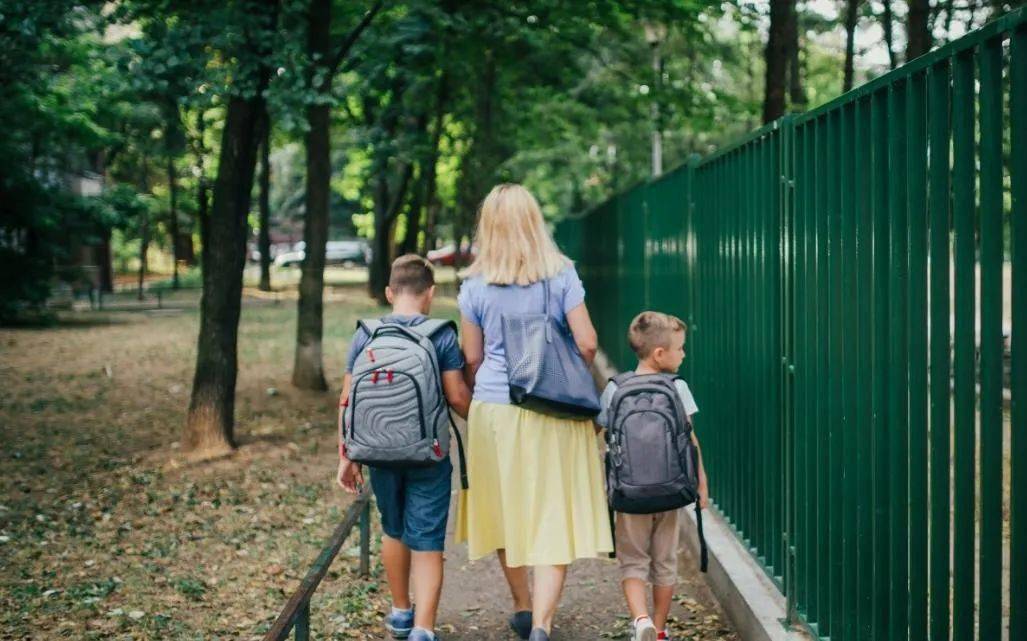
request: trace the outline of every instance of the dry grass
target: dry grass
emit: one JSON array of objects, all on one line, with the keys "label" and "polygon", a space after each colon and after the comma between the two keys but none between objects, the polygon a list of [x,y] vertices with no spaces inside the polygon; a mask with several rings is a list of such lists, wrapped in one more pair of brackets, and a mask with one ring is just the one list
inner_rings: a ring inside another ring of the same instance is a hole
[{"label": "dry grass", "polygon": [[[335,524],[348,501],[332,485],[335,456],[334,408],[347,342],[356,318],[378,312],[359,291],[336,291],[325,311],[325,364],[334,389],[326,393],[304,393],[289,387],[296,320],[293,303],[246,300],[241,325],[236,417],[240,448],[232,457],[204,464],[187,465],[177,448],[191,382],[198,318],[194,303],[179,311],[75,314],[51,329],[0,330],[0,580],[0,638],[145,639],[253,638],[265,630]],[[319,638],[369,638],[376,633],[380,600],[377,579],[362,581],[352,576],[355,549],[349,548],[332,568],[312,609]],[[454,315],[452,300],[438,303],[440,313]]]}]

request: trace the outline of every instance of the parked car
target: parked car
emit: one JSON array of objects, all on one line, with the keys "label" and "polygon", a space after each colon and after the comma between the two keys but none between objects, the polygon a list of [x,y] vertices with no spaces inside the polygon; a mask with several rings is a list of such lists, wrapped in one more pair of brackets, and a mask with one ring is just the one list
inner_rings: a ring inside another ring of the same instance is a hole
[{"label": "parked car", "polygon": [[[326,265],[341,265],[345,267],[351,267],[368,264],[370,257],[370,247],[364,240],[343,240],[341,241],[329,241],[326,245]],[[279,254],[275,260],[275,266],[280,267],[291,267],[298,266],[304,261],[305,253],[302,244],[297,242],[298,250],[295,245],[293,250]]]},{"label": "parked car", "polygon": [[436,265],[447,266],[455,266],[459,258],[459,264],[464,265],[468,264],[475,258],[477,249],[474,245],[469,248],[464,247],[458,254],[455,244],[449,244],[438,249],[429,251],[426,256],[429,261]]}]

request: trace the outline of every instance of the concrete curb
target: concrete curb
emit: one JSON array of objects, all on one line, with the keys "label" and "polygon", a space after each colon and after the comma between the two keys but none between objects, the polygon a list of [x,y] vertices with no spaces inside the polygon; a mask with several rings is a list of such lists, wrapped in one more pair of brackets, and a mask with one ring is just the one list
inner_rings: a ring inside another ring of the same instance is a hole
[{"label": "concrete curb", "polygon": [[[714,508],[703,511],[704,532],[708,548],[708,570],[704,578],[742,639],[746,641],[813,641],[803,629],[785,627],[786,600],[779,590],[727,526],[722,516]],[[699,546],[694,509],[687,508],[682,511],[687,515],[682,524],[682,539],[684,551],[698,564]]]},{"label": "concrete curb", "polygon": [[[714,509],[704,510],[704,532],[708,548],[708,571],[703,577],[743,641],[814,641],[812,637],[799,627],[789,628],[784,623],[787,614],[785,598],[729,528],[720,514]],[[682,523],[682,549],[698,564],[699,548],[694,509],[684,508],[685,518]],[[605,387],[606,381],[618,372],[604,353],[599,352],[593,365],[593,375],[600,388]]]}]

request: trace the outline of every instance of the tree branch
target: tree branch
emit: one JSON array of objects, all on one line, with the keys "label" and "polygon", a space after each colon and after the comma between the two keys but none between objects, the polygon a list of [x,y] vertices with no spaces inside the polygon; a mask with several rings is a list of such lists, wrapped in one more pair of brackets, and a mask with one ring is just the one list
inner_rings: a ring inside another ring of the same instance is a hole
[{"label": "tree branch", "polygon": [[359,38],[384,6],[384,0],[378,0],[364,15],[360,22],[344,39],[328,67],[329,72],[328,77],[334,76],[340,65]]}]

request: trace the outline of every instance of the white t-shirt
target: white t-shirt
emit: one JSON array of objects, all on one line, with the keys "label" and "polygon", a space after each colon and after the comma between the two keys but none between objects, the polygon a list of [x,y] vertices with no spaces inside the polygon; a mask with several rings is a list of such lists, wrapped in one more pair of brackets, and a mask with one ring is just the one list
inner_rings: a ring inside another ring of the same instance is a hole
[{"label": "white t-shirt", "polygon": [[[614,382],[610,381],[607,385],[602,394],[600,400],[601,411],[596,420],[600,426],[607,427],[609,418],[608,411],[613,399],[613,397],[618,387]],[[689,417],[691,417],[698,413],[699,409],[687,384],[684,380],[676,379],[675,385],[684,408]]]}]

